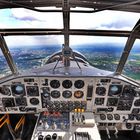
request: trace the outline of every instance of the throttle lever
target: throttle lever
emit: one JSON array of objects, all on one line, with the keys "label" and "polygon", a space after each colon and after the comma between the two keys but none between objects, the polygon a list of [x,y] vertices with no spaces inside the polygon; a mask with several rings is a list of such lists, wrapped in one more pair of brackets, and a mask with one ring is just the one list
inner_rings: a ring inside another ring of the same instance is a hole
[{"label": "throttle lever", "polygon": [[109,139],[111,139],[110,133],[108,128],[106,126],[106,132]]}]

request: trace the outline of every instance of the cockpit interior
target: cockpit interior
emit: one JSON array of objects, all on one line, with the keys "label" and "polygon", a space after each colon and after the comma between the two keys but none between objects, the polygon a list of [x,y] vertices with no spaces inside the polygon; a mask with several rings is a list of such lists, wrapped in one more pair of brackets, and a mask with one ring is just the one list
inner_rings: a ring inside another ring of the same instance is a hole
[{"label": "cockpit interior", "polygon": [[[21,0],[0,0],[0,14],[1,18],[0,23],[0,91],[0,140],[126,140],[140,140],[140,40],[140,0],[121,0],[117,1],[109,0]],[[62,24],[61,27],[52,27],[56,24]],[[57,37],[62,38],[59,43]],[[99,28],[99,23],[102,28]],[[88,24],[92,27],[87,27]]]}]

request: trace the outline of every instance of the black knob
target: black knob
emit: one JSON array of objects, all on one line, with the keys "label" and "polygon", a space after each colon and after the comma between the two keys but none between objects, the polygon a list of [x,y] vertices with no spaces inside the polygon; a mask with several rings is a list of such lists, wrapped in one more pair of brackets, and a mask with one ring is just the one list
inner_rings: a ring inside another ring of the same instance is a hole
[{"label": "black knob", "polygon": [[57,134],[55,132],[52,136],[52,139],[55,140],[57,139]]},{"label": "black knob", "polygon": [[43,140],[43,136],[41,135],[39,135],[38,138],[38,140]]},{"label": "black knob", "polygon": [[45,136],[44,140],[51,140],[51,135],[46,135],[48,136]]}]

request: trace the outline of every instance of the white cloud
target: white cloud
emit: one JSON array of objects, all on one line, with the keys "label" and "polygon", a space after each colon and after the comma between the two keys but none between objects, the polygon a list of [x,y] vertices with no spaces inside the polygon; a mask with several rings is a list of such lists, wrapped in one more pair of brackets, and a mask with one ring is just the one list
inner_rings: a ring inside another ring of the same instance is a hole
[{"label": "white cloud", "polygon": [[57,36],[52,35],[48,36],[6,36],[5,39],[7,44],[10,48],[15,47],[21,47],[19,46],[29,47],[35,45],[47,45],[45,46],[54,45],[59,45],[63,44],[64,40],[63,42],[63,37],[61,36]]},{"label": "white cloud", "polygon": [[103,36],[99,37],[95,36],[70,36],[70,44],[71,46],[82,45],[98,43],[103,44],[108,43],[121,44],[125,45],[125,44],[127,40],[127,38],[125,37],[107,37]]},{"label": "white cloud", "polygon": [[125,12],[113,11],[104,11],[95,13],[88,14],[90,13],[80,14],[76,14],[72,13],[71,16],[71,28],[76,28],[85,29],[83,28],[92,29],[113,29],[117,30],[119,29],[123,30],[124,29],[131,30],[132,28],[138,20],[140,16],[140,14],[136,13]]},{"label": "white cloud", "polygon": [[11,10],[12,14],[12,17],[18,20],[25,21],[26,27],[35,28],[62,28],[63,26],[62,13],[42,13],[29,10],[25,9],[21,9],[23,8],[19,9],[13,9]]},{"label": "white cloud", "polygon": [[[72,13],[70,22],[72,30],[73,29],[77,28],[82,29],[100,29],[125,30],[131,30],[139,18],[140,14],[136,13],[123,12],[113,11],[101,11],[103,12],[99,12],[90,14],[86,14]],[[11,17],[14,21],[18,23],[17,25],[16,23],[16,28],[63,28],[63,24],[62,15],[61,13],[42,13],[29,10],[25,9],[11,9],[12,16]],[[6,41],[12,46],[16,44],[19,45],[29,45],[56,44],[63,44],[64,42],[62,38],[64,37],[58,37],[60,36],[36,37],[37,36],[29,37],[25,36],[23,37],[19,36],[17,37],[7,37]],[[119,38],[112,38],[111,40],[109,36],[108,38],[102,37],[94,37],[84,36],[86,37],[78,36],[71,36],[70,39],[71,45],[80,44],[90,44],[94,42],[100,43],[103,42],[108,42],[110,41],[114,43],[123,43],[126,38],[125,39]],[[1,27],[7,28],[8,26],[4,25],[6,24],[1,23]]]}]

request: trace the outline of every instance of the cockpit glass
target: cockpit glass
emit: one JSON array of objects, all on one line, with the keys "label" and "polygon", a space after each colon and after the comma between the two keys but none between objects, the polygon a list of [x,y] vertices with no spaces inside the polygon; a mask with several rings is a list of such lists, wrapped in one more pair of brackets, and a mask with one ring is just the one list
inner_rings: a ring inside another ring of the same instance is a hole
[{"label": "cockpit glass", "polygon": [[42,13],[29,10],[22,8],[14,8],[12,9],[6,9],[0,10],[0,28],[60,28],[58,29],[63,28],[63,22],[62,13]]},{"label": "cockpit glass", "polygon": [[[49,56],[62,49],[62,44],[64,44],[64,36],[60,35],[36,35],[32,36],[22,35],[15,36],[5,36],[6,44],[7,44],[12,56],[19,71],[27,70],[30,69],[42,66]],[[70,35],[70,47],[74,50],[79,52],[87,58],[91,65],[97,68],[114,72],[115,71],[120,60],[120,57],[122,53],[128,37],[117,37],[95,36],[82,36]],[[90,30],[95,29],[107,31],[105,30],[122,30],[131,31],[137,22],[139,18],[139,13],[124,12],[107,10],[95,13],[70,13],[70,29],[86,29]],[[59,13],[42,13],[29,10],[22,8],[14,9],[6,9],[0,10],[0,28],[4,29],[11,28],[36,28],[59,29],[63,29],[63,14],[58,12]],[[138,48],[140,42],[138,39],[135,43],[131,53],[122,73],[135,79],[140,79],[140,68],[139,70],[140,51]],[[0,61],[2,61],[0,65],[2,65],[0,74],[2,75],[11,73],[4,58],[1,52],[1,57]]]},{"label": "cockpit glass", "polygon": [[121,55],[126,42],[127,38],[123,37],[109,37],[101,36],[103,37],[87,36],[70,36],[70,40],[71,46],[72,47],[74,51],[75,50],[79,52],[84,55],[93,66],[97,68],[105,70],[112,71],[114,72],[116,69]]},{"label": "cockpit glass", "polygon": [[94,29],[111,30],[132,30],[134,26],[138,20],[139,19],[139,15],[138,13],[124,12],[117,11],[105,10],[107,11],[103,11],[94,13],[71,13],[70,28],[73,29]]},{"label": "cockpit glass", "polygon": [[138,39],[137,39],[134,44],[132,49],[130,53],[124,68],[123,73],[124,74],[134,79],[139,80],[140,80],[140,40]]},{"label": "cockpit glass", "polygon": [[39,67],[43,65],[44,64],[43,62],[48,59],[48,57],[56,52],[61,50],[63,42],[63,36],[59,36],[51,35],[47,36],[43,35],[45,36],[9,36],[5,37],[6,42],[10,50],[12,56],[14,60],[19,71],[22,71],[30,69]]},{"label": "cockpit glass", "polygon": [[0,50],[0,78],[10,75],[12,73],[10,69],[4,56],[1,49]]}]

